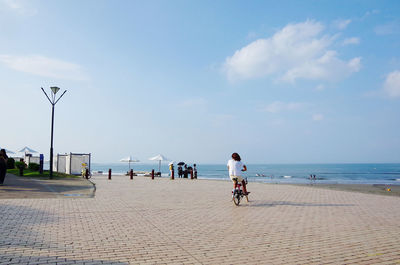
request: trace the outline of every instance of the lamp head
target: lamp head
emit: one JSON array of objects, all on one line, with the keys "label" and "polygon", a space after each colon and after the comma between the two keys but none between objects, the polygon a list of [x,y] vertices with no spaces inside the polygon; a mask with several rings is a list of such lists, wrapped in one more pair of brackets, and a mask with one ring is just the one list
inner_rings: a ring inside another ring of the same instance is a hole
[{"label": "lamp head", "polygon": [[54,95],[60,90],[60,88],[55,86],[51,87],[50,87]]}]

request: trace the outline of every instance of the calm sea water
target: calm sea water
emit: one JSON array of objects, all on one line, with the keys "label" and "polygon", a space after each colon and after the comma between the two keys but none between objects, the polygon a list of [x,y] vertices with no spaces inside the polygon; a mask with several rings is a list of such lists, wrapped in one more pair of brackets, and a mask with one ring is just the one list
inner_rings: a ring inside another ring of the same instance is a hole
[{"label": "calm sea water", "polygon": [[[272,183],[310,183],[309,176],[311,174],[316,175],[316,182],[318,183],[363,184],[381,184],[400,185],[400,164],[247,164],[248,171],[244,173],[249,181]],[[228,175],[226,165],[222,164],[218,165],[202,164],[197,165],[199,179],[213,179],[230,181]],[[128,163],[92,163],[91,171],[103,171],[103,174],[108,174],[108,169],[111,168],[114,175],[122,175],[128,171]],[[158,172],[158,164],[139,164],[135,163],[130,166],[135,171],[150,171],[153,169]],[[161,165],[162,177],[170,177],[167,163]]]}]

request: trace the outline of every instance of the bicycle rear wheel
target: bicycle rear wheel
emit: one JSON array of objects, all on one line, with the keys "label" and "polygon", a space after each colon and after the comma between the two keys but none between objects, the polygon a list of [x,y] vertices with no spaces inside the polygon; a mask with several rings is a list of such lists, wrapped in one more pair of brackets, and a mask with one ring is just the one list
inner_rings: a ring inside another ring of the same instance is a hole
[{"label": "bicycle rear wheel", "polygon": [[235,190],[234,194],[233,195],[233,201],[236,206],[239,206],[240,202],[240,194]]}]

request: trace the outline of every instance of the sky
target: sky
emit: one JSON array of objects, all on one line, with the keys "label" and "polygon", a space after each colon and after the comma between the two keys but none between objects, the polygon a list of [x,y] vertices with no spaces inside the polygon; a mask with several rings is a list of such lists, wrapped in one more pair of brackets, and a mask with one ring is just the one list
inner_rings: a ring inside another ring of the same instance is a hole
[{"label": "sky", "polygon": [[55,106],[54,153],[91,153],[93,162],[111,163],[131,155],[147,163],[149,158],[160,153],[172,160],[202,163],[225,163],[233,152],[238,152],[246,163],[400,163],[400,1],[187,1],[142,1],[66,0],[50,1],[28,0],[0,0],[0,90],[1,114],[0,146],[16,152],[26,145],[49,157],[51,121],[51,106],[41,90],[41,86],[50,94],[50,86],[57,86],[66,93]]}]

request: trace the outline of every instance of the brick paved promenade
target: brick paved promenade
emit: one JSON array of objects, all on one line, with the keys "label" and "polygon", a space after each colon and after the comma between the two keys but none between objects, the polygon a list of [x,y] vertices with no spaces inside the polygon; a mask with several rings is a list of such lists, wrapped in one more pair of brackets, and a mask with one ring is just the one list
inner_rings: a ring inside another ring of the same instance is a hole
[{"label": "brick paved promenade", "polygon": [[230,199],[230,182],[178,179],[172,181],[165,179],[136,178],[132,181],[127,177],[119,176],[110,181],[103,177],[94,177],[97,187],[96,196],[92,198],[61,197],[40,199],[0,199],[0,264],[213,264],[400,264],[400,197],[395,197],[319,189],[308,187],[249,183],[251,202],[235,207]]}]

